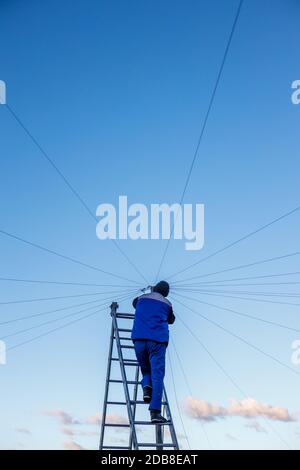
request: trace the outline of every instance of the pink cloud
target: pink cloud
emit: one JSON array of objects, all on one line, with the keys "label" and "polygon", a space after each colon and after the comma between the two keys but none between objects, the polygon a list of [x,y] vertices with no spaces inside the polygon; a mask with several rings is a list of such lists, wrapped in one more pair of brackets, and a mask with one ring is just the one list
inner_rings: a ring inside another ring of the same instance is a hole
[{"label": "pink cloud", "polygon": [[65,441],[63,444],[65,450],[86,450],[83,447],[74,441],[70,440],[71,441]]},{"label": "pink cloud", "polygon": [[76,425],[80,424],[80,422],[72,417],[70,414],[62,410],[56,410],[52,411],[47,411],[44,413],[45,415],[50,417],[54,417],[58,418],[62,425]]},{"label": "pink cloud", "polygon": [[[121,415],[115,414],[107,414],[106,417],[106,422],[113,424],[124,424],[128,423],[128,419]],[[95,415],[91,416],[86,419],[85,424],[96,425],[100,425],[102,421],[102,414],[100,413],[96,413]]]},{"label": "pink cloud", "polygon": [[286,408],[272,406],[272,405],[261,403],[251,397],[240,401],[232,400],[228,407],[224,407],[216,404],[212,404],[203,400],[196,399],[192,397],[188,397],[185,401],[184,406],[186,413],[193,418],[196,419],[208,421],[213,421],[217,419],[235,416],[254,419],[260,417],[264,417],[267,419],[276,421],[289,422],[294,421],[294,419],[290,413]]}]

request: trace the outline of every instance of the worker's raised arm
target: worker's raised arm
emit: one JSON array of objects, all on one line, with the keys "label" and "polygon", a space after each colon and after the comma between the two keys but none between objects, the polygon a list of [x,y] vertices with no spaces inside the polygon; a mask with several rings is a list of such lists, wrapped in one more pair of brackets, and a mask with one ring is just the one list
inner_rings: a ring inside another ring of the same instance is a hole
[{"label": "worker's raised arm", "polygon": [[168,324],[173,324],[175,322],[175,318],[176,318],[173,312],[173,309],[172,306],[168,316]]}]

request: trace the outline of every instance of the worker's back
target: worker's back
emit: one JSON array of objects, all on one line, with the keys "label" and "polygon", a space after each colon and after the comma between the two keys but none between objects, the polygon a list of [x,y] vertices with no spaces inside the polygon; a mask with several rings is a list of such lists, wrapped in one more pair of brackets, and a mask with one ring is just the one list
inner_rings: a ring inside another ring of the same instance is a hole
[{"label": "worker's back", "polygon": [[169,332],[168,323],[174,323],[169,319],[172,314],[172,304],[164,296],[157,292],[151,292],[151,293],[143,295],[134,300],[133,304],[136,309],[134,323],[132,333],[132,339],[137,340],[144,339],[154,341],[161,343],[168,343],[169,337]]}]

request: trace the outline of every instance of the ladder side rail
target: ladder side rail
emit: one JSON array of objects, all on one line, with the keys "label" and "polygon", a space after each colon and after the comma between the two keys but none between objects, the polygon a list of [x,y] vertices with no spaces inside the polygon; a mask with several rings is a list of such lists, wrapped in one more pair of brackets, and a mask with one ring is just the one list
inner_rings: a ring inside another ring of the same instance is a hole
[{"label": "ladder side rail", "polygon": [[[135,382],[133,393],[133,401],[132,408],[133,422],[135,422],[136,414],[137,399],[139,383],[139,373],[140,371],[139,366],[137,366],[135,376]],[[132,432],[131,430],[130,439],[130,448],[132,448],[133,439],[132,438]]]},{"label": "ladder side rail", "polygon": [[163,426],[156,424],[155,426],[156,444],[156,450],[162,450],[163,448]]},{"label": "ladder side rail", "polygon": [[101,422],[101,433],[99,449],[102,450],[104,441],[105,426],[107,411],[107,404],[109,391],[109,387],[110,381],[109,381],[111,373],[111,364],[112,364],[111,360],[113,349],[114,333],[114,329],[113,322],[112,322],[110,339],[110,343],[108,357],[108,361],[106,378],[105,391],[103,407],[103,410]]},{"label": "ladder side rail", "polygon": [[120,366],[123,383],[127,409],[132,435],[132,443],[134,450],[138,450],[138,445],[135,426],[132,411],[130,400],[130,396],[127,381],[126,371],[125,369],[122,349],[121,346],[117,320],[116,313],[118,305],[117,303],[113,303],[111,309],[111,314],[113,322],[114,328],[114,332],[118,354],[120,361]]}]

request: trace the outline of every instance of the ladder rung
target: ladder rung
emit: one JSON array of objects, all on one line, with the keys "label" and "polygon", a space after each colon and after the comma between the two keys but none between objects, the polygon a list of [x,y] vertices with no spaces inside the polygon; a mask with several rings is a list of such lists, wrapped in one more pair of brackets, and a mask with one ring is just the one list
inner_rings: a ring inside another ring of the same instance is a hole
[{"label": "ladder rung", "polygon": [[[132,400],[131,399],[130,404],[142,404],[140,405],[145,404],[149,404],[147,403],[142,400],[138,400],[134,401],[136,400]],[[162,402],[162,405],[165,406],[167,405],[167,402]]]},{"label": "ladder rung", "polygon": [[135,349],[134,346],[125,345],[121,345],[121,348],[124,349]]},{"label": "ladder rung", "polygon": [[159,448],[167,447],[171,447],[175,448],[175,445],[172,443],[164,443],[160,444],[152,443],[138,443],[138,447],[161,447]]},{"label": "ladder rung", "polygon": [[134,319],[135,315],[134,314],[124,313],[117,313],[116,316],[117,318],[126,319]]},{"label": "ladder rung", "polygon": [[149,421],[135,421],[134,424],[137,425],[153,425],[151,426],[155,425],[162,426],[166,425],[169,426],[173,424],[171,423],[173,422],[169,421],[162,423],[153,423]]},{"label": "ladder rung", "polygon": [[108,449],[115,450],[119,449],[122,450],[120,449],[126,450],[130,450],[130,447],[116,446],[102,446],[102,449]]},{"label": "ladder rung", "polygon": [[125,340],[132,341],[131,337],[119,337],[120,341]]},{"label": "ladder rung", "polygon": [[[109,382],[114,383],[119,383],[123,384],[123,381],[122,380],[114,379],[109,379]],[[141,383],[139,382],[129,380],[125,382],[128,384],[133,385],[138,385]]]},{"label": "ladder rung", "polygon": [[[137,360],[131,359],[123,359],[123,364],[126,365],[131,365],[138,366],[139,364]],[[119,358],[117,358],[113,357],[112,359],[111,357],[111,361],[117,362],[121,362]]]},{"label": "ladder rung", "polygon": [[124,405],[128,404],[126,402],[112,401],[107,401],[107,404],[110,405]]},{"label": "ladder rung", "polygon": [[117,427],[126,428],[130,427],[130,424],[121,423],[117,424],[119,423],[104,423],[104,426],[109,427]]},{"label": "ladder rung", "polygon": [[118,332],[126,332],[130,333],[133,331],[130,329],[118,328],[118,330],[117,328]]}]

